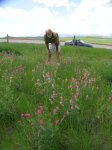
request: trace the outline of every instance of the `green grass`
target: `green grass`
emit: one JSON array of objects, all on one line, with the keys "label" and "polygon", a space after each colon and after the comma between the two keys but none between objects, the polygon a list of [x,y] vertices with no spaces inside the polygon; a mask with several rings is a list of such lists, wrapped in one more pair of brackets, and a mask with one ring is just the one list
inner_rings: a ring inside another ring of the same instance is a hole
[{"label": "green grass", "polygon": [[[112,150],[112,89],[112,52],[111,50],[95,48],[79,47],[61,46],[61,61],[59,65],[55,61],[55,54],[52,55],[52,63],[46,63],[47,57],[47,51],[45,45],[39,44],[40,45],[34,44],[0,43],[0,149],[3,150],[71,150]],[[27,118],[24,116],[27,112],[30,116]],[[40,120],[43,120],[43,125],[40,125]],[[33,121],[33,126],[30,125]],[[22,118],[21,114],[23,114]]]},{"label": "green grass", "polygon": [[[104,44],[102,43],[108,44],[112,44],[112,38],[108,37],[76,37],[76,39],[79,39],[84,41],[85,42],[95,43],[99,43]],[[72,38],[74,37],[61,37],[60,39],[65,41],[70,40],[74,39]]]}]

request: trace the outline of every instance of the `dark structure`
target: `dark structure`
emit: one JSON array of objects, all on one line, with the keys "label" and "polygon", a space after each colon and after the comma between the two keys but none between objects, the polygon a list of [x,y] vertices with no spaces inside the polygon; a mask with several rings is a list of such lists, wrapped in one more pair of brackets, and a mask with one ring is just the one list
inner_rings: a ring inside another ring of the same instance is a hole
[{"label": "dark structure", "polygon": [[77,46],[80,46],[93,47],[92,44],[88,43],[86,43],[83,41],[79,39],[75,39],[75,37],[74,35],[74,39],[69,41],[67,41],[66,40],[65,45]]}]

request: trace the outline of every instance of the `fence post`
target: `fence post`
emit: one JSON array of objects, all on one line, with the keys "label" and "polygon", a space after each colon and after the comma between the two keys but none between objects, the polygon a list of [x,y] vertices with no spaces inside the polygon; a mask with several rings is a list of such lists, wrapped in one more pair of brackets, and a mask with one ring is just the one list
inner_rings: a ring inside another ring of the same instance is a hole
[{"label": "fence post", "polygon": [[9,43],[9,38],[7,33],[7,43]]},{"label": "fence post", "polygon": [[75,45],[75,36],[74,34],[73,45],[74,47]]}]

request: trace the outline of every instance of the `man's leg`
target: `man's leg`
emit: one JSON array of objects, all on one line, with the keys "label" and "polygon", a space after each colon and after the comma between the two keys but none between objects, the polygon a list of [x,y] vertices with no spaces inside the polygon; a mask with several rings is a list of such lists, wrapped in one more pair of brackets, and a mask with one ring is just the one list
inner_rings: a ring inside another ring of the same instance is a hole
[{"label": "man's leg", "polygon": [[60,62],[60,58],[61,60],[60,55],[60,50],[61,46],[60,45],[60,41],[57,49],[56,47],[56,52],[57,62]]},{"label": "man's leg", "polygon": [[51,62],[51,53],[49,49],[48,54],[48,62]]},{"label": "man's leg", "polygon": [[60,53],[57,49],[56,52],[57,62],[60,62]]}]

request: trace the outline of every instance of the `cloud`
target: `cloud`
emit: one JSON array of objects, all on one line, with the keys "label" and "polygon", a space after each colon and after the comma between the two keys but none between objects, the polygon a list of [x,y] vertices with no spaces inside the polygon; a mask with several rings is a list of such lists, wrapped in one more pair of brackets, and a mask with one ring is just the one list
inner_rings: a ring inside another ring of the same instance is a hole
[{"label": "cloud", "polygon": [[53,11],[54,16],[55,15],[58,15],[60,13],[57,11]]},{"label": "cloud", "polygon": [[112,0],[107,0],[107,4],[108,6],[112,6]]},{"label": "cloud", "polygon": [[[2,29],[0,33],[0,35],[1,37],[1,33],[7,34],[7,33],[11,36],[24,36],[44,34],[46,28],[50,28],[58,31],[57,26],[59,27],[61,23],[63,26],[64,18],[65,17],[55,18],[53,13],[47,8],[43,8],[36,6],[31,11],[27,11],[20,9],[16,9],[9,7],[4,8],[0,8],[0,29]],[[58,12],[53,12],[56,13]],[[5,22],[4,20],[5,18]]]},{"label": "cloud", "polygon": [[[69,23],[68,27],[69,26],[71,21],[71,26],[70,30],[72,30],[74,26],[74,32],[79,33],[86,34],[92,34],[96,33],[101,34],[107,34],[112,33],[112,27],[109,26],[112,26],[112,7],[109,7],[105,5],[106,0],[102,2],[102,0],[89,0],[89,2],[88,4],[88,0],[82,0],[80,4],[73,13],[67,16],[67,19]],[[74,17],[74,22],[73,20]]]},{"label": "cloud", "polygon": [[66,6],[68,4],[68,0],[59,0],[57,3],[57,0],[31,0],[34,2],[38,2],[50,7],[56,6],[54,7]]},{"label": "cloud", "polygon": [[71,8],[72,7],[76,7],[76,4],[73,2],[69,2],[69,0],[59,0],[57,3],[57,0],[32,0],[33,2],[37,2],[43,4],[48,7],[62,7],[62,6],[66,7],[67,12],[69,12]]},{"label": "cloud", "polygon": [[[52,30],[56,31],[60,34],[101,34],[106,35],[111,33],[112,35],[112,6],[105,5],[110,1],[108,0],[103,0],[105,1],[99,0],[89,0],[89,4],[87,0],[82,0],[80,4],[76,7],[72,13],[64,14],[63,16],[58,13],[57,9],[52,10],[48,7],[43,7],[36,6],[31,10],[27,11],[22,9],[15,9],[11,7],[0,8],[0,36],[4,34],[6,35],[7,33],[11,36],[27,36],[44,34],[44,33],[47,28],[51,28]],[[53,1],[53,5],[56,1]],[[69,8],[68,6],[68,10],[69,12]],[[62,5],[61,2],[60,5]],[[70,8],[72,7],[71,5]]]},{"label": "cloud", "polygon": [[76,8],[77,4],[76,6],[76,3],[70,2],[71,3],[68,2],[67,6],[66,4],[66,9],[68,13],[71,9],[72,8]]}]

